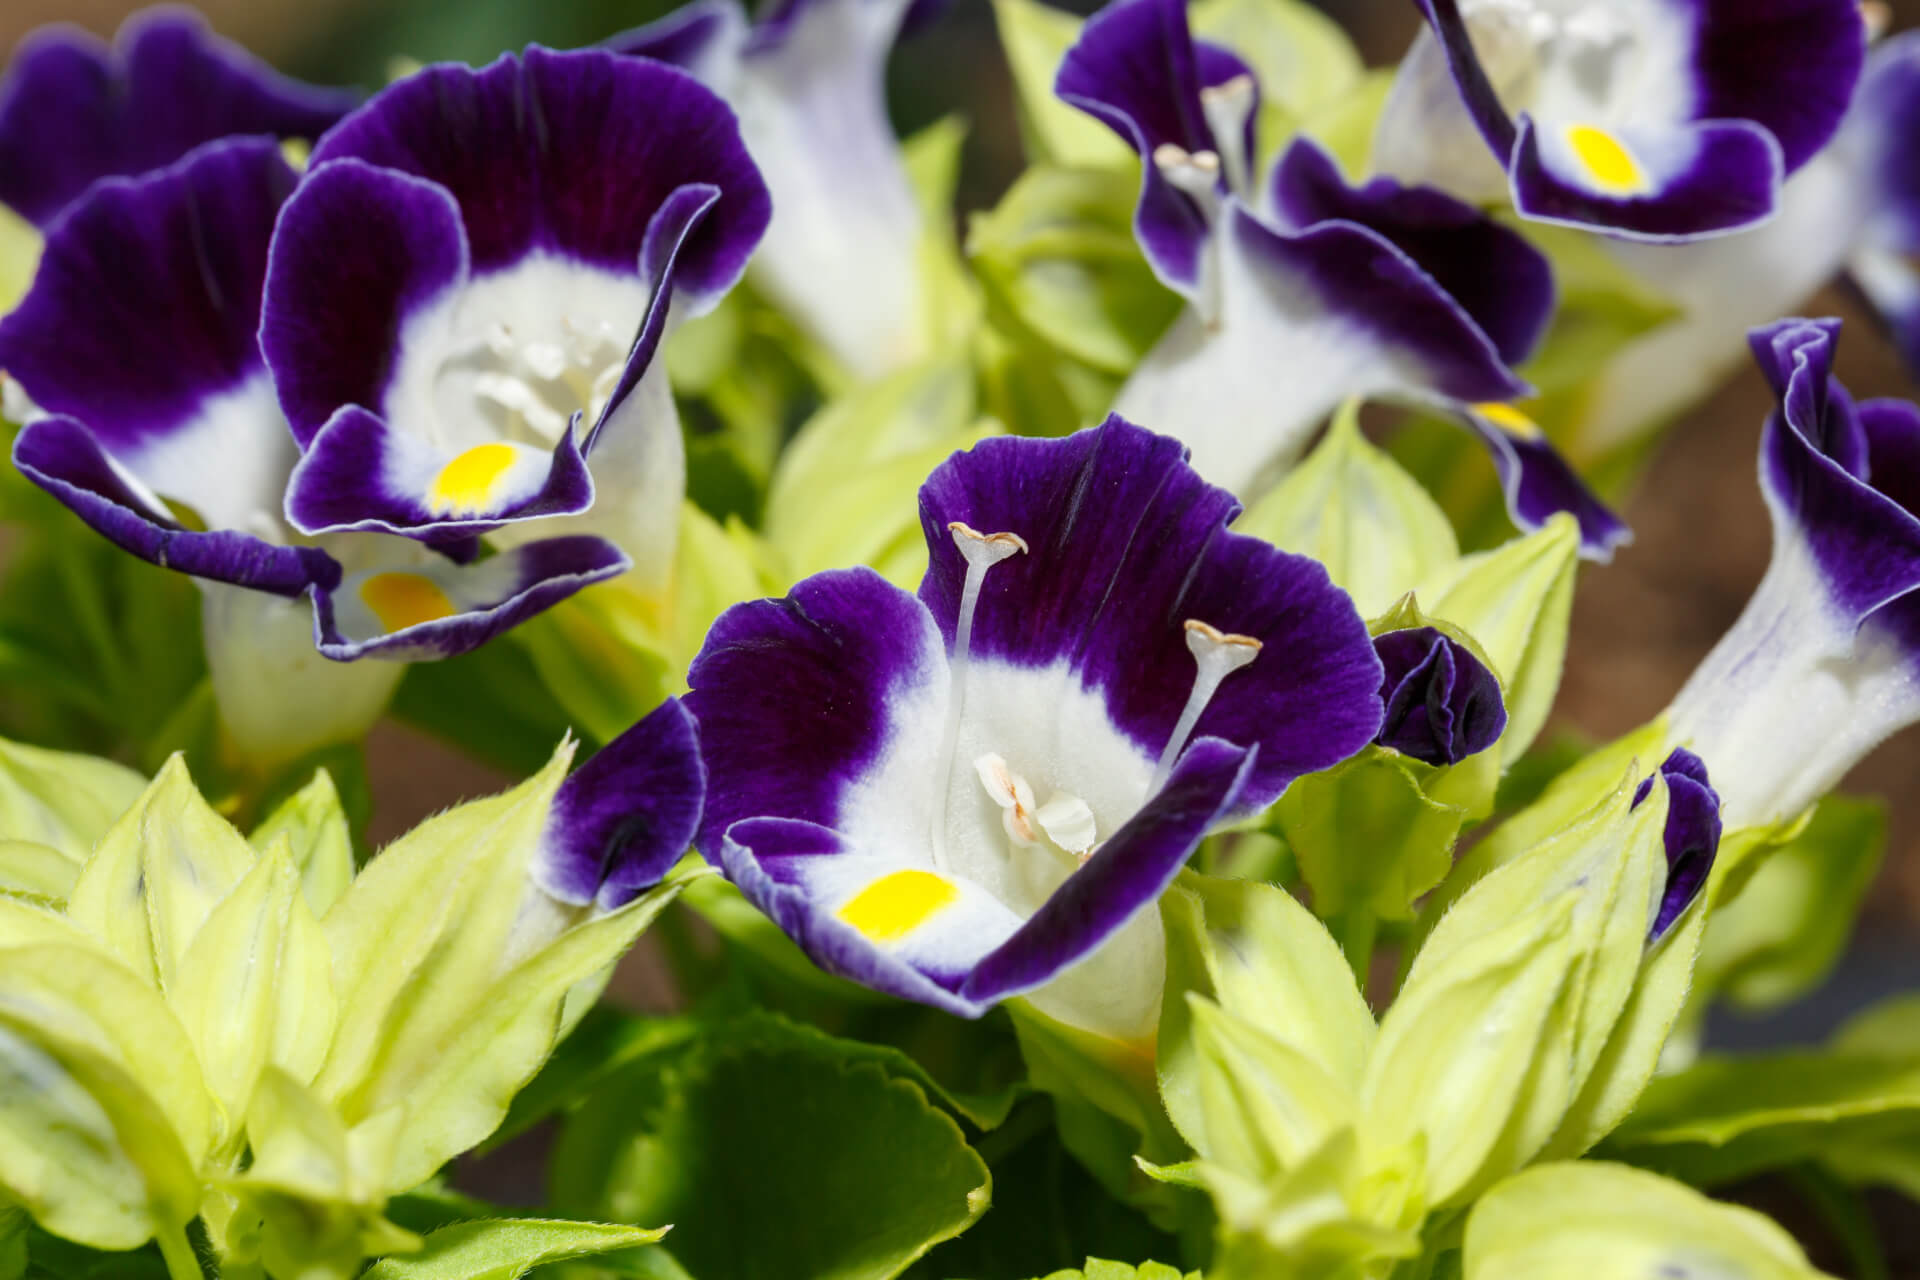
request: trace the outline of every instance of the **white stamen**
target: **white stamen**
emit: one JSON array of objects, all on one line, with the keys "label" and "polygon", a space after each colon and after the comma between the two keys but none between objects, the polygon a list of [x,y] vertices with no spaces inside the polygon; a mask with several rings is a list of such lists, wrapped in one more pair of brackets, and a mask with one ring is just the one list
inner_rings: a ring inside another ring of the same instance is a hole
[{"label": "white stamen", "polygon": [[989,753],[974,760],[974,767],[988,795],[1002,810],[1002,824],[1010,839],[1021,846],[1031,846],[1039,843],[1039,835],[1032,824],[1037,806],[1031,786],[1024,778],[1012,773],[1003,758],[995,753]]},{"label": "white stamen", "polygon": [[1009,531],[985,535],[956,520],[949,525],[950,534],[968,564],[956,625],[955,642],[950,664],[952,684],[941,752],[940,784],[936,787],[932,812],[931,844],[936,870],[948,871],[946,848],[948,794],[952,785],[953,758],[957,747],[965,692],[974,617],[986,571],[1012,555],[1029,550],[1024,540]]},{"label": "white stamen", "polygon": [[1863,0],[1859,7],[1869,42],[1876,41],[1885,35],[1891,24],[1893,15],[1889,5],[1878,0]]},{"label": "white stamen", "polygon": [[1221,157],[1213,151],[1203,150],[1190,153],[1176,144],[1166,143],[1155,148],[1152,161],[1167,180],[1200,203],[1210,219],[1218,208],[1221,170]]},{"label": "white stamen", "polygon": [[1230,190],[1245,200],[1249,198],[1253,188],[1252,159],[1246,146],[1247,125],[1256,101],[1255,83],[1250,75],[1239,74],[1220,84],[1200,90],[1202,108],[1219,150],[1219,167],[1223,170]]},{"label": "white stamen", "polygon": [[1035,812],[1034,818],[1050,840],[1084,864],[1097,841],[1096,819],[1086,801],[1070,793],[1057,792]]},{"label": "white stamen", "polygon": [[1226,677],[1254,660],[1262,649],[1262,642],[1253,637],[1222,632],[1202,621],[1190,619],[1185,623],[1187,646],[1196,659],[1197,669],[1192,690],[1155,770],[1149,793],[1157,792],[1171,774],[1174,764],[1204,711]]}]

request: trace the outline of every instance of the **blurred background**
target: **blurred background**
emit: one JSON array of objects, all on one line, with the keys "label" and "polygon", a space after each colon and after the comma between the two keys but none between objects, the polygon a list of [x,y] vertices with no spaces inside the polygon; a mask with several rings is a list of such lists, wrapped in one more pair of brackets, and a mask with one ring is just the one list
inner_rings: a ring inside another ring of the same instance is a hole
[{"label": "blurred background", "polygon": [[[1570,656],[1557,714],[1563,723],[1601,740],[1638,725],[1662,708],[1740,609],[1768,562],[1770,532],[1754,478],[1758,432],[1771,403],[1759,376],[1749,369],[1670,431],[1653,466],[1623,511],[1638,536],[1609,566],[1584,568],[1577,593]],[[563,47],[590,43],[674,8],[665,0],[200,0],[214,27],[295,74],[320,82],[383,83],[395,57],[481,61],[530,41]],[[1920,984],[1920,728],[1890,740],[1847,780],[1846,790],[1885,796],[1891,804],[1890,853],[1859,933],[1829,997],[1753,1022],[1728,1017],[1714,1027],[1712,1039],[1728,1047],[1818,1038],[1854,1009],[1881,995]],[[986,0],[958,0],[943,21],[894,57],[890,86],[895,122],[905,133],[954,112],[971,122],[958,215],[991,206],[1022,166],[1008,80]],[[493,790],[505,780],[412,731],[390,723],[378,729],[369,762],[376,795],[374,836],[386,839],[456,799]],[[1859,307],[1839,290],[1830,290],[1808,308],[1849,320],[1840,371],[1858,397],[1920,394]],[[1370,64],[1389,64],[1400,58],[1419,26],[1412,0],[1319,0],[1320,6],[1352,33]],[[0,9],[0,49],[40,23],[65,20],[107,36],[134,5],[130,0],[8,0]],[[1920,24],[1920,0],[1892,0],[1894,30]],[[643,965],[624,982],[629,999],[646,1004],[650,995]],[[1057,0],[1064,7],[1090,13],[1097,0]]]}]

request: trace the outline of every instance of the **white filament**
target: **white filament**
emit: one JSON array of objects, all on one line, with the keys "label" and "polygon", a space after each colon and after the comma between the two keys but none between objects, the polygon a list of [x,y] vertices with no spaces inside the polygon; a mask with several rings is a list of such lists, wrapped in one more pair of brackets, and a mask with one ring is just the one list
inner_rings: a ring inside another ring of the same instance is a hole
[{"label": "white filament", "polygon": [[1253,187],[1253,159],[1246,147],[1247,124],[1256,102],[1255,86],[1251,76],[1241,73],[1220,84],[1200,90],[1201,105],[1218,150],[1218,169],[1223,172],[1230,190],[1249,203]]},{"label": "white filament", "polygon": [[1226,677],[1254,660],[1262,649],[1262,643],[1254,637],[1225,633],[1199,620],[1188,620],[1185,624],[1188,647],[1195,657],[1197,666],[1194,683],[1186,703],[1158,763],[1148,793],[1157,793],[1171,774],[1174,764],[1204,711]]}]

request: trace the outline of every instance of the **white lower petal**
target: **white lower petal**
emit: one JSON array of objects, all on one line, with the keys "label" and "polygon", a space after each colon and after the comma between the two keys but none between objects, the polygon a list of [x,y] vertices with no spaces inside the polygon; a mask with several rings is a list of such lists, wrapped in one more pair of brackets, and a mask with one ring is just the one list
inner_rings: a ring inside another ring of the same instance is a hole
[{"label": "white lower petal", "polygon": [[263,769],[294,760],[311,751],[360,738],[384,711],[405,668],[403,664],[377,661],[338,663],[325,658],[315,649],[312,605],[304,598],[290,600],[258,591],[196,579],[202,593],[203,636],[211,680],[222,724],[231,742],[252,767]]},{"label": "white lower petal", "polygon": [[143,481],[139,487],[191,506],[209,529],[241,529],[278,540],[284,536],[278,519],[289,477],[298,457],[298,449],[281,411],[271,379],[263,371],[239,387],[205,401],[193,420],[120,460]]},{"label": "white lower petal", "polygon": [[1700,754],[1723,801],[1727,829],[1794,816],[1830,789],[1875,746],[1899,728],[1920,719],[1920,688],[1907,653],[1870,622],[1856,633],[1848,618],[1829,602],[1818,566],[1797,535],[1777,538],[1773,562],[1746,610],[1698,669],[1675,700],[1669,714],[1673,741]]}]

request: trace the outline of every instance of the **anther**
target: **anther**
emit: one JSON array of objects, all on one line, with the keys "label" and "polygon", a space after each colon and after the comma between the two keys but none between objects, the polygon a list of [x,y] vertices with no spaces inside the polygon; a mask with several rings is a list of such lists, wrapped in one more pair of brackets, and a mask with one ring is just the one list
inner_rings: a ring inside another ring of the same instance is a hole
[{"label": "anther", "polygon": [[1878,0],[1863,0],[1859,7],[1869,42],[1877,40],[1885,34],[1892,22],[1892,12],[1889,5]]},{"label": "anther", "polygon": [[1253,637],[1224,632],[1202,621],[1189,619],[1185,624],[1187,646],[1195,658],[1197,667],[1194,683],[1187,701],[1157,765],[1149,793],[1158,791],[1170,775],[1174,764],[1207,706],[1226,677],[1255,660],[1262,648],[1262,642]]},{"label": "anther", "polygon": [[1208,150],[1189,152],[1175,144],[1168,143],[1157,146],[1152,156],[1155,166],[1169,182],[1202,204],[1210,217],[1217,206],[1221,161],[1218,153]]}]

